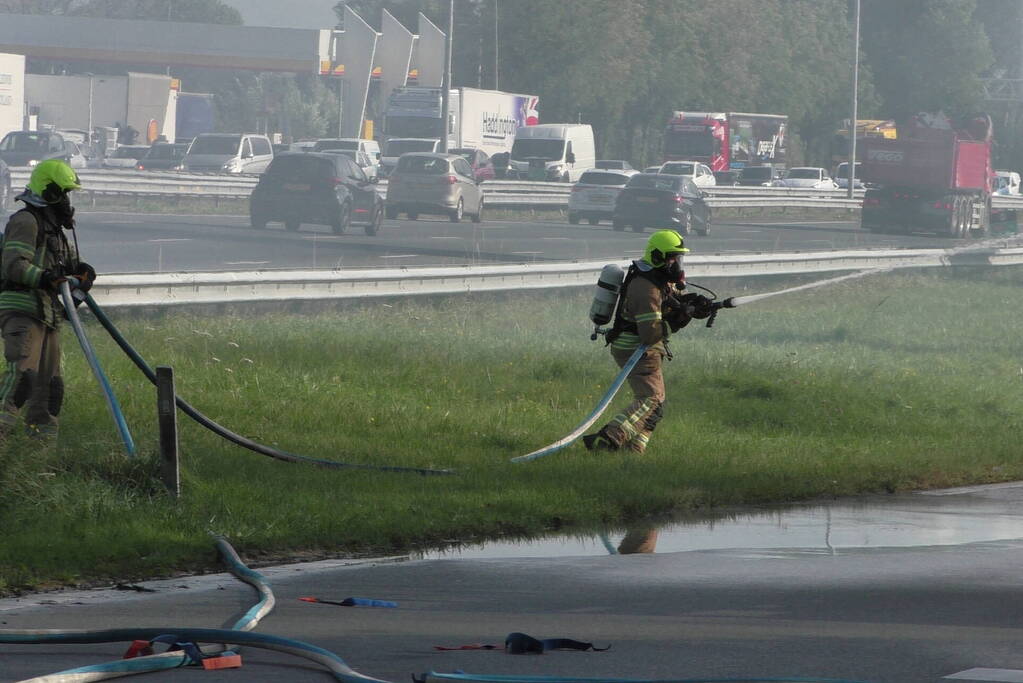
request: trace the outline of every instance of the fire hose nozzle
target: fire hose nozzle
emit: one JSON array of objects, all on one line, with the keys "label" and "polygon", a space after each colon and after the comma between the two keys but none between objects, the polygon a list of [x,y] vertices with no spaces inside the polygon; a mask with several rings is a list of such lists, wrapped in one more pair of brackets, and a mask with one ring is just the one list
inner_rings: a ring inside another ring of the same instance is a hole
[{"label": "fire hose nozzle", "polygon": [[735,308],[736,306],[734,302],[734,297],[729,297],[721,302],[721,308]]}]

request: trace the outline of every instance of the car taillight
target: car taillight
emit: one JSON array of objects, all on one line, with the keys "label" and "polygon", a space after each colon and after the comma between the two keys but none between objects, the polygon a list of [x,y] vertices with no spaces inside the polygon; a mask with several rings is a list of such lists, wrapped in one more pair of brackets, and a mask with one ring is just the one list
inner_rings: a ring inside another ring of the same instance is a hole
[{"label": "car taillight", "polygon": [[577,185],[572,187],[571,192],[578,192],[583,190],[584,188],[580,186]]},{"label": "car taillight", "polygon": [[679,195],[674,195],[673,199],[675,203],[682,203],[683,201],[683,197]]},{"label": "car taillight", "polygon": [[330,180],[331,184],[335,186],[340,185],[345,183],[345,179],[338,177],[331,177]]},{"label": "car taillight", "polygon": [[140,164],[137,164],[136,167],[137,170],[145,170],[145,169],[144,165]]},{"label": "car taillight", "polygon": [[944,203],[939,200],[934,203],[934,208],[948,210],[952,210],[953,205],[948,203]]},{"label": "car taillight", "polygon": [[452,185],[457,183],[457,177],[453,175],[449,175],[447,176],[446,177],[446,183]]}]

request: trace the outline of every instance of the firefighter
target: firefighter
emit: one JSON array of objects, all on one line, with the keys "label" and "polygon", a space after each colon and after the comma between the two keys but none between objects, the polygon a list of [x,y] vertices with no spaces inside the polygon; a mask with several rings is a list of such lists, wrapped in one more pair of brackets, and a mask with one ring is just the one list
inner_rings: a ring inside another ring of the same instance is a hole
[{"label": "firefighter", "polygon": [[706,317],[710,314],[709,299],[695,294],[681,294],[684,287],[683,255],[688,252],[681,235],[673,230],[660,230],[650,236],[642,259],[633,261],[621,288],[614,324],[607,336],[614,360],[622,368],[641,343],[648,347],[627,378],[633,393],[633,401],[599,431],[582,437],[586,448],[592,451],[615,451],[626,449],[638,453],[644,453],[650,436],[661,418],[665,392],[661,365],[667,352],[666,343],[671,333],[685,326],[693,317]]},{"label": "firefighter", "polygon": [[96,276],[90,264],[80,262],[64,231],[74,229],[74,210],[70,202],[70,192],[81,188],[76,172],[63,161],[54,159],[41,162],[34,168],[25,191],[17,197],[26,206],[8,219],[0,255],[0,330],[4,344],[5,367],[0,384],[0,440],[4,439],[21,421],[21,410],[24,405],[26,430],[30,436],[55,437],[64,391],[60,365],[61,358],[59,333],[60,319],[66,314],[58,299],[59,285],[72,275],[79,279],[81,288],[87,290]]}]

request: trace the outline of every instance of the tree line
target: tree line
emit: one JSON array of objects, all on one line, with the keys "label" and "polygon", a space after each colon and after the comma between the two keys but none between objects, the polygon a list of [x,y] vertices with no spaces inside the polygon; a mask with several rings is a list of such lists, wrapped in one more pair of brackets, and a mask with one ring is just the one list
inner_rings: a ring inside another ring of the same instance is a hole
[{"label": "tree line", "polygon": [[[851,115],[854,0],[455,0],[452,83],[456,86],[491,88],[539,96],[541,122],[584,122],[593,124],[600,156],[647,164],[659,160],[665,124],[674,110],[782,113],[790,117],[789,163],[829,164],[833,133]],[[902,119],[919,111],[944,111],[952,117],[985,110],[995,114],[998,165],[1023,168],[1023,145],[1014,142],[1023,126],[1022,104],[985,103],[979,77],[1021,78],[1023,3],[1011,0],[862,0],[859,84],[859,118]],[[216,92],[219,124],[224,130],[265,129],[298,139],[331,135],[337,128],[337,83],[314,75],[255,74],[181,68],[172,74],[182,78],[187,90]],[[242,23],[237,11],[221,0],[0,0],[0,11],[233,24]],[[419,11],[442,28],[447,26],[448,0],[350,0],[347,4],[378,29],[383,8],[415,31]],[[30,60],[29,70],[49,73],[63,67],[41,60]],[[124,66],[90,64],[88,69],[98,73],[124,72]],[[334,7],[341,25],[344,2]],[[70,73],[83,70],[78,64],[65,66]]]}]

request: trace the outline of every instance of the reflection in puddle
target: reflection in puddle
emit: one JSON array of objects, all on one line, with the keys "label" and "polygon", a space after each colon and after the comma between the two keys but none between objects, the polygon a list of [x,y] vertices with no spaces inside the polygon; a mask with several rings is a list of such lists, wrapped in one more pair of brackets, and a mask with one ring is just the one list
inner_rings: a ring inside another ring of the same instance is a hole
[{"label": "reflection in puddle", "polygon": [[818,503],[741,512],[720,512],[715,515],[646,522],[631,528],[607,530],[599,533],[483,543],[422,553],[423,559],[452,558],[565,557],[616,554],[689,552],[693,551],[785,549],[790,557],[794,551],[816,554],[863,548],[896,548],[951,545],[1023,538],[1023,507],[1019,506],[1023,486],[990,493],[972,491],[966,494],[945,496],[908,494],[823,504]]}]

